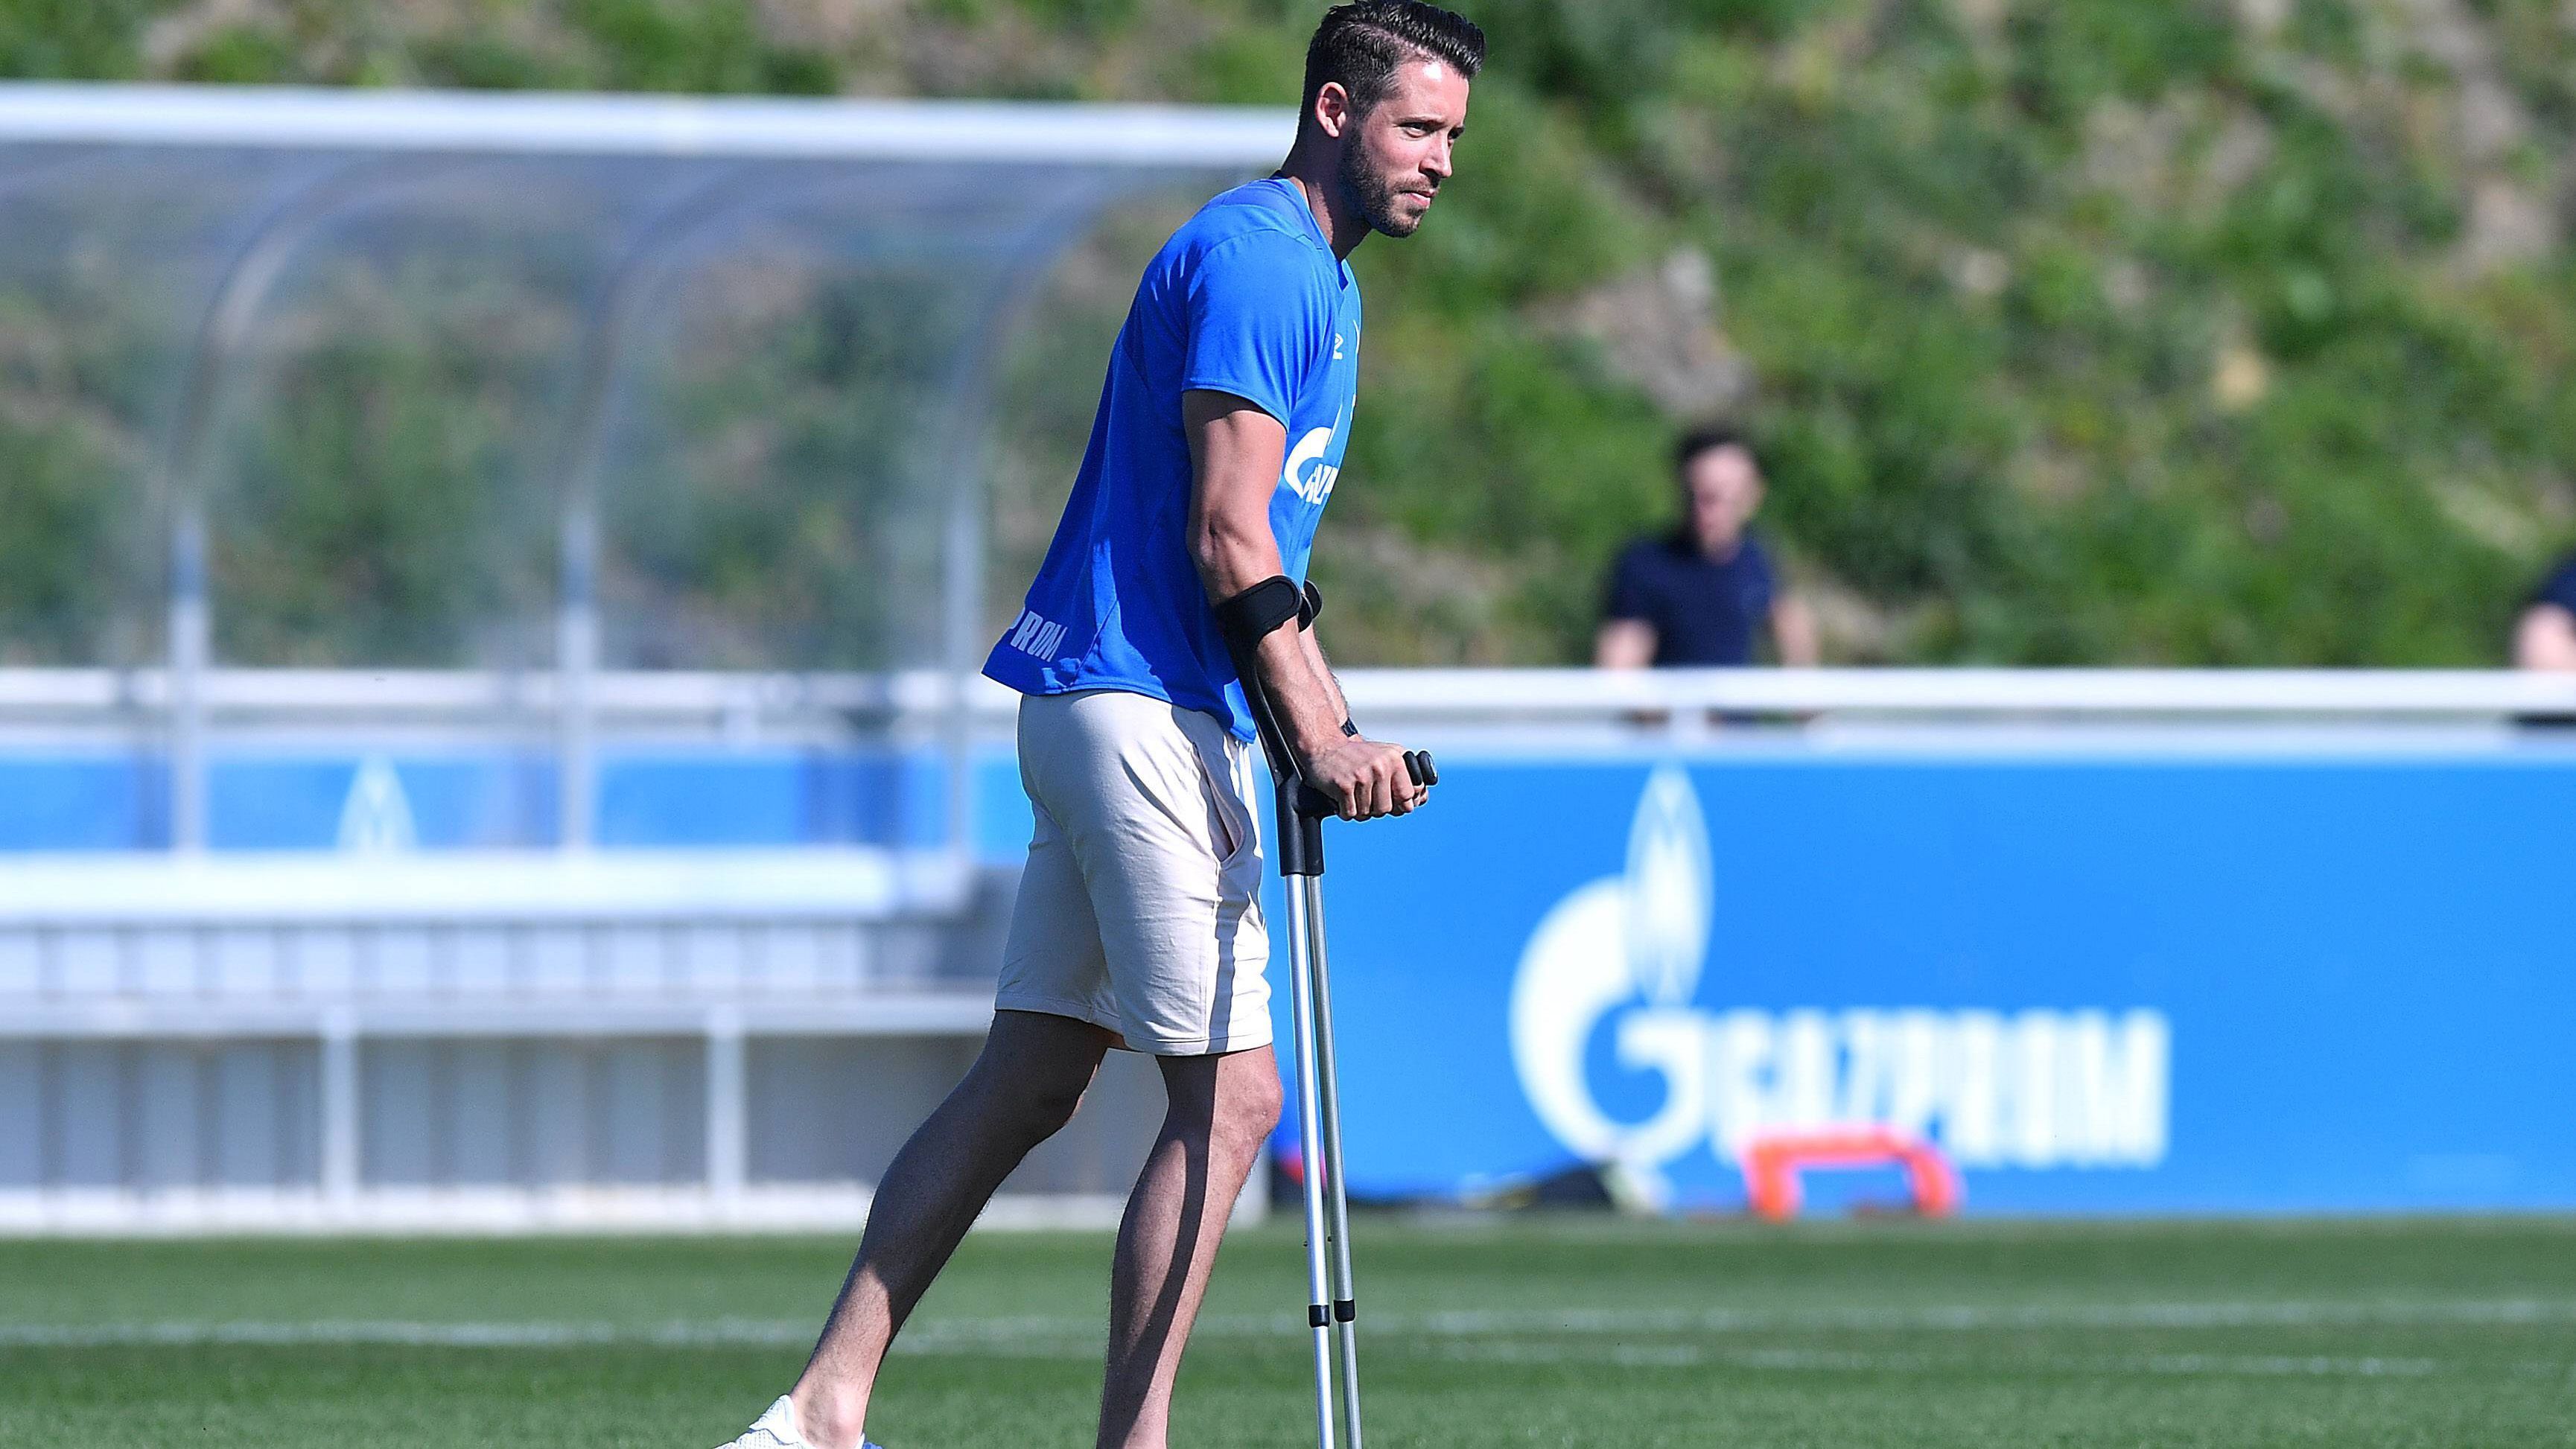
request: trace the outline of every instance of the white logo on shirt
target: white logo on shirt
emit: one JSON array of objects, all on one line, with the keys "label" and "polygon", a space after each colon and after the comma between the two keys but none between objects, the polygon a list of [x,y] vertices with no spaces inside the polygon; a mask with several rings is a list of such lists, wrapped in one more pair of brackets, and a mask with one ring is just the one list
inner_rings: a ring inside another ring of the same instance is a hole
[{"label": "white logo on shirt", "polygon": [[1321,459],[1331,444],[1335,428],[1316,428],[1307,433],[1288,454],[1282,472],[1281,485],[1311,504],[1322,505],[1335,486],[1340,468],[1322,465]]},{"label": "white logo on shirt", "polygon": [[1007,643],[1013,648],[1043,660],[1052,661],[1067,632],[1065,625],[1044,619],[1033,611],[1025,611],[1007,639]]},{"label": "white logo on shirt", "polygon": [[1344,360],[1344,335],[1337,332],[1334,337],[1334,343],[1332,357],[1335,361]]}]

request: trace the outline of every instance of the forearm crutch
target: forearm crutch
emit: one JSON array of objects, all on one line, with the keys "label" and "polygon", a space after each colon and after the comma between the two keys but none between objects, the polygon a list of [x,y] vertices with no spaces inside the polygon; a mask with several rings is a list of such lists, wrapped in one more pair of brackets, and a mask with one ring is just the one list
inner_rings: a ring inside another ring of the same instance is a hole
[{"label": "forearm crutch", "polygon": [[[1336,802],[1304,781],[1288,749],[1265,691],[1246,673],[1246,693],[1274,779],[1277,817],[1277,857],[1286,897],[1286,934],[1292,974],[1297,1099],[1309,1292],[1307,1311],[1314,1346],[1317,1428],[1321,1449],[1334,1449],[1334,1383],[1338,1376],[1346,1449],[1363,1449],[1356,1362],[1355,1307],[1328,972],[1323,936],[1320,878],[1323,872],[1322,820],[1337,813]],[[1416,785],[1436,784],[1436,769],[1428,752],[1411,751],[1404,758]]]}]

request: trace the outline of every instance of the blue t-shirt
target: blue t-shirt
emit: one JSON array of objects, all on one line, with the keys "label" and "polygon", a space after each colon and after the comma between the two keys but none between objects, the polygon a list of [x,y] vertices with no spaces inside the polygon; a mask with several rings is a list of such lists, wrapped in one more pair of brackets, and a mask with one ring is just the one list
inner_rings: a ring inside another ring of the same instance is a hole
[{"label": "blue t-shirt", "polygon": [[2570,556],[2562,561],[2536,592],[2530,601],[2532,605],[2551,604],[2576,614],[2576,556]]},{"label": "blue t-shirt", "polygon": [[1340,471],[1356,390],[1361,308],[1356,280],[1330,249],[1295,183],[1276,177],[1240,186],[1213,199],[1167,241],[1148,266],[1117,340],[1086,453],[1061,521],[1019,616],[990,653],[983,673],[1024,694],[1115,688],[1216,715],[1245,741],[1256,737],[1240,685],[1186,540],[1194,476],[1181,411],[1184,390],[1214,390],[1243,397],[1284,423],[1289,446],[1269,517],[1287,575],[1303,583],[1318,521]]},{"label": "blue t-shirt", "polygon": [[1739,666],[1754,663],[1756,632],[1772,614],[1776,590],[1771,564],[1758,538],[1747,530],[1730,558],[1712,559],[1685,532],[1635,541],[1617,558],[1605,613],[1613,620],[1644,620],[1656,635],[1654,666]]}]

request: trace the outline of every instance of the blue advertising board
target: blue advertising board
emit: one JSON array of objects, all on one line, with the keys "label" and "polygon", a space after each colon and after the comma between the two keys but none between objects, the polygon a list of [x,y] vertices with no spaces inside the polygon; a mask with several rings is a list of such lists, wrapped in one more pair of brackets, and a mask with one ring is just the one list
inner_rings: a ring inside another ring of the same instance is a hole
[{"label": "blue advertising board", "polygon": [[[1742,752],[1683,760],[1448,759],[1434,808],[1400,821],[1329,827],[1326,891],[1351,1187],[1359,1193],[1445,1195],[1579,1161],[1621,1161],[1685,1205],[1740,1205],[1737,1151],[1760,1132],[1875,1122],[1928,1136],[1961,1168],[1972,1213],[2576,1208],[2576,755],[2500,749],[2445,756],[2021,758]],[[1273,970],[1280,1042],[1289,1042],[1282,970]]]},{"label": "blue advertising board", "polygon": [[[333,850],[360,842],[435,850],[547,848],[557,843],[558,778],[554,756],[543,751],[415,748],[359,754],[325,749],[233,750],[218,753],[208,767],[208,844],[213,850]],[[785,847],[801,845],[930,845],[942,841],[949,801],[939,754],[794,747],[609,748],[599,753],[595,841],[605,847]],[[169,844],[166,767],[147,752],[0,755],[0,850],[155,850]],[[1006,760],[979,771],[1015,798],[1019,788]]]}]

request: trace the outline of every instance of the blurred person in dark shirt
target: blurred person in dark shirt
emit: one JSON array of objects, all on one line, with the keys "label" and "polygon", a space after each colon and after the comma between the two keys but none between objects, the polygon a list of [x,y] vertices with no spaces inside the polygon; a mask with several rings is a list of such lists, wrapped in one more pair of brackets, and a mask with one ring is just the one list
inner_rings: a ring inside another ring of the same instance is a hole
[{"label": "blurred person in dark shirt", "polygon": [[2522,669],[2576,671],[2576,554],[2561,560],[2560,564],[2527,603],[2518,621],[2514,643],[2515,664]]},{"label": "blurred person in dark shirt", "polygon": [[1621,552],[1612,570],[1603,624],[1596,639],[1596,664],[1604,668],[1740,666],[1757,662],[1757,640],[1766,635],[1778,663],[1803,666],[1818,662],[1814,617],[1799,600],[1783,591],[1767,550],[1749,524],[1763,500],[1761,465],[1749,441],[1729,428],[1707,428],[1684,435],[1675,449],[1675,469],[1683,504],[1683,520],[1669,533],[1637,539]]}]

